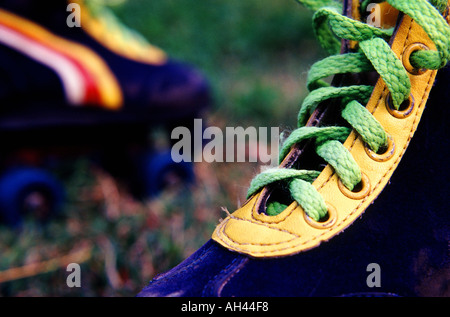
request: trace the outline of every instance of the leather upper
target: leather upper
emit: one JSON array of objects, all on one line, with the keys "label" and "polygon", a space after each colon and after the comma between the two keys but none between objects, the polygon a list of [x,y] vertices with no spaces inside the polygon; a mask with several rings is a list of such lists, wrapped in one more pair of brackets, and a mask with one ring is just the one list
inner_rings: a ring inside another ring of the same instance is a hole
[{"label": "leather upper", "polygon": [[[292,255],[318,246],[321,242],[329,240],[340,233],[362,215],[366,209],[377,197],[386,185],[403,156],[418,125],[436,75],[436,71],[428,70],[423,73],[417,74],[409,73],[411,84],[411,107],[402,113],[390,111],[388,103],[388,90],[382,79],[378,80],[366,107],[382,125],[392,140],[391,146],[384,154],[378,155],[369,151],[362,140],[354,130],[344,144],[360,167],[366,179],[365,192],[357,194],[349,193],[339,185],[339,179],[331,166],[327,165],[313,184],[328,204],[330,217],[327,222],[317,223],[307,217],[301,207],[295,201],[278,216],[268,216],[259,212],[260,194],[255,195],[241,208],[229,216],[218,225],[212,236],[213,240],[230,250],[246,254],[253,257],[275,257]],[[419,25],[405,14],[399,21],[397,29],[391,39],[391,47],[400,60],[410,51],[410,46],[420,43],[432,50],[436,49],[432,41]]]}]

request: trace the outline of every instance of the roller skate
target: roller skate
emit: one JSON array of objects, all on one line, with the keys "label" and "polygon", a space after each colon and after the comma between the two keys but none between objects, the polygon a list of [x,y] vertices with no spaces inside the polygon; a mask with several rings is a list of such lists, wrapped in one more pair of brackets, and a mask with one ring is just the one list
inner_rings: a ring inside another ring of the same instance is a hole
[{"label": "roller skate", "polygon": [[450,219],[448,204],[448,131],[450,71],[446,65],[450,57],[449,1],[348,1],[325,1],[299,1],[315,11],[313,25],[320,43],[331,55],[311,67],[307,80],[309,94],[304,100],[298,115],[298,128],[290,133],[281,146],[279,167],[263,171],[251,181],[246,202],[218,224],[210,240],[186,260],[168,272],[158,275],[137,296],[187,296],[260,297],[283,296],[449,296],[450,253],[448,248],[450,239]]},{"label": "roller skate", "polygon": [[140,35],[124,26],[106,7],[97,5],[95,1],[20,1],[0,0],[0,101],[2,105],[0,112],[1,164],[3,172],[0,178],[0,213],[3,220],[11,226],[20,222],[26,205],[34,209],[43,209],[42,214],[48,215],[58,209],[63,200],[62,185],[46,168],[49,156],[89,152],[101,166],[119,178],[126,178],[133,193],[140,197],[152,197],[164,188],[170,173],[184,181],[191,182],[194,176],[191,164],[172,160],[168,145],[161,150],[151,145],[148,133],[158,127],[167,132],[179,125],[190,127],[194,118],[201,117],[210,104],[209,86],[204,77],[191,66],[171,59],[160,49],[150,44]]}]

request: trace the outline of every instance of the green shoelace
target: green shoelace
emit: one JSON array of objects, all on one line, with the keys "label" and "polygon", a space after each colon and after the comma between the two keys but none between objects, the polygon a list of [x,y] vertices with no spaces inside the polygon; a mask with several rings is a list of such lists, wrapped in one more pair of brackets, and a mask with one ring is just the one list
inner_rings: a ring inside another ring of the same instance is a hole
[{"label": "green shoelace", "polygon": [[[340,2],[329,0],[296,0],[315,11],[313,18],[313,24],[316,35],[321,45],[331,54],[339,54],[341,39],[357,41],[359,45],[358,51],[339,55],[332,55],[318,62],[311,67],[307,80],[307,86],[310,93],[303,101],[298,116],[298,128],[291,133],[280,148],[279,162],[283,161],[293,145],[306,140],[314,140],[316,153],[333,167],[340,180],[349,190],[353,190],[361,181],[362,176],[360,168],[343,144],[354,128],[371,150],[378,152],[387,146],[388,137],[382,126],[364,106],[368,101],[374,87],[366,85],[335,87],[329,85],[323,79],[337,74],[365,72],[375,70],[384,81],[390,93],[393,107],[398,110],[402,103],[410,97],[411,84],[407,72],[386,41],[392,36],[393,30],[383,30],[341,15],[342,9]],[[436,46],[437,50],[420,50],[411,54],[410,61],[416,69],[439,69],[446,65],[450,55],[450,27],[441,15],[447,6],[447,1],[439,0],[432,1],[420,0],[411,1],[397,0],[388,0],[389,4],[414,19],[424,30]],[[310,218],[319,221],[327,215],[327,207],[323,198],[311,183],[320,175],[320,171],[285,168],[278,167],[266,170],[253,178],[248,191],[248,198],[266,186],[275,182],[283,182],[287,185],[292,199],[296,201]],[[320,103],[329,99],[341,99],[342,109],[341,115],[351,127],[335,126],[312,127],[306,126],[307,120]],[[275,215],[283,211],[287,206],[275,201],[268,204],[266,214]]]}]

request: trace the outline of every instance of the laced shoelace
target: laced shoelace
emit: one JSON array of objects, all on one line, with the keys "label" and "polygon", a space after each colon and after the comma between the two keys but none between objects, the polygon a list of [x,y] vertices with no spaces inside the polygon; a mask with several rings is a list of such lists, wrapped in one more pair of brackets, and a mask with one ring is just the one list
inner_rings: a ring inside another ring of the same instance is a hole
[{"label": "laced shoelace", "polygon": [[[360,168],[343,144],[353,129],[357,132],[372,151],[377,152],[387,147],[388,137],[382,126],[364,106],[368,102],[374,86],[360,85],[334,87],[325,82],[324,78],[338,74],[365,72],[375,70],[383,80],[389,91],[392,105],[397,111],[405,100],[409,100],[411,85],[408,74],[402,63],[391,49],[387,41],[392,35],[393,29],[383,30],[347,17],[341,14],[342,10],[340,3],[332,0],[296,0],[311,9],[317,10],[313,17],[313,24],[316,35],[321,45],[331,54],[339,54],[340,46],[339,38],[359,42],[359,51],[338,55],[332,55],[318,62],[311,67],[307,80],[307,86],[310,92],[303,102],[298,115],[298,128],[291,133],[281,147],[279,160],[280,164],[290,151],[292,146],[306,140],[314,140],[316,153],[332,166],[338,177],[350,191],[361,182],[362,176]],[[419,50],[411,54],[410,61],[416,69],[439,69],[446,65],[450,55],[450,29],[442,14],[447,5],[447,1],[439,0],[432,1],[420,0],[411,1],[397,0],[387,0],[390,5],[409,16],[422,27],[436,46],[437,50]],[[323,198],[311,183],[320,175],[320,171],[277,167],[265,170],[253,179],[248,190],[248,197],[258,192],[264,187],[275,182],[285,182],[292,198],[302,207],[307,215],[314,220],[318,221],[327,215],[327,206]],[[321,127],[305,126],[309,117],[320,103],[330,99],[340,99],[343,106],[341,115],[351,127],[337,126],[325,126]],[[284,210],[286,206],[278,202],[273,202],[265,208],[268,215],[275,215]]]}]

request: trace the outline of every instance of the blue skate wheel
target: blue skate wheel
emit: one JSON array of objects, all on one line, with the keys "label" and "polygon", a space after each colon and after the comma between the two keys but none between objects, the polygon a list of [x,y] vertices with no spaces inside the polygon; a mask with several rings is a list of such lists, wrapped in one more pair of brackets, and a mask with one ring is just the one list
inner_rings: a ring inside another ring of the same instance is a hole
[{"label": "blue skate wheel", "polygon": [[8,170],[0,176],[0,220],[9,226],[14,227],[20,226],[25,217],[29,216],[33,219],[43,222],[47,220],[58,212],[64,200],[64,190],[62,184],[58,181],[49,173],[41,169],[29,167],[21,167]]}]

